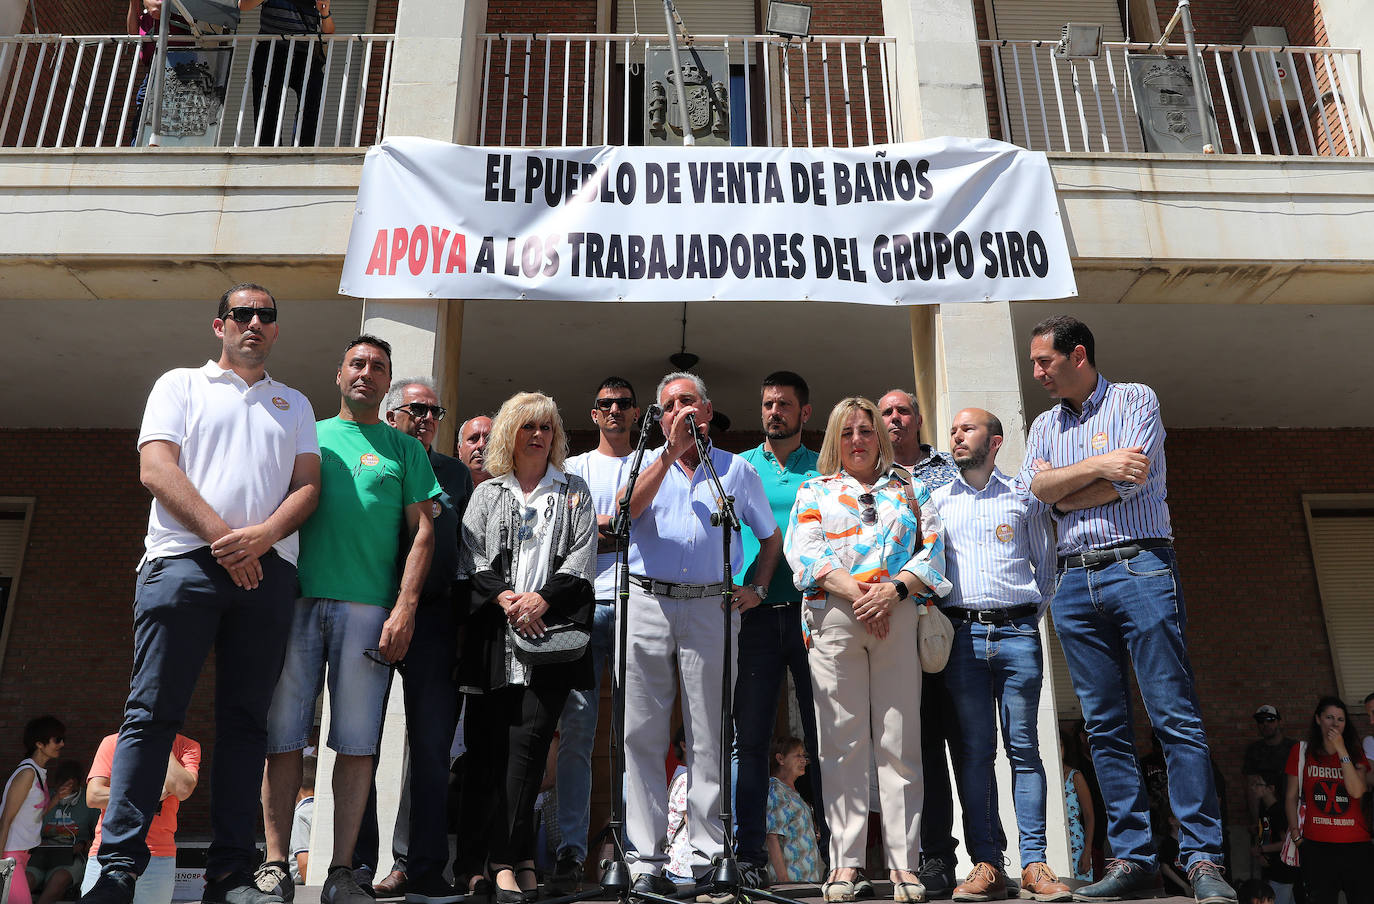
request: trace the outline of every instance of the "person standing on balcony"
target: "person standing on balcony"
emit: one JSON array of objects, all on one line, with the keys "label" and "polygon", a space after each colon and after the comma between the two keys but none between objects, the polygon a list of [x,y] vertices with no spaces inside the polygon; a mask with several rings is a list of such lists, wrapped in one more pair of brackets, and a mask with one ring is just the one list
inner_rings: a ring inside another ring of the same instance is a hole
[{"label": "person standing on balcony", "polygon": [[[137,144],[142,118],[142,113],[149,85],[149,78],[156,50],[163,0],[129,0],[126,16],[126,32],[131,35],[139,35],[144,39],[139,45],[139,65],[147,69],[135,97],[135,107],[128,139],[130,144]],[[174,14],[168,24],[169,35],[167,65],[172,66],[191,58],[190,53],[175,50],[178,45],[184,47],[192,33],[190,25],[179,15]]]},{"label": "person standing on balcony", "polygon": [[212,648],[216,650],[215,727],[210,813],[214,837],[206,864],[203,900],[215,904],[268,904],[282,900],[259,892],[251,877],[257,863],[255,799],[264,764],[268,708],[283,660],[297,580],[297,529],[317,507],[320,485],[320,462],[313,412],[305,395],[270,378],[264,364],[278,336],[277,303],[259,284],[239,284],[222,294],[212,328],[222,344],[221,357],[198,368],[175,369],[161,376],[150,393],[138,441],[141,481],[153,496],[144,556],[139,564],[133,607],[134,672],[112,762],[99,858],[101,874],[82,898],[90,904],[131,904],[136,883],[149,865],[148,835],[167,790],[168,762],[201,669]]},{"label": "person standing on balcony", "polygon": [[[255,146],[293,146],[298,133],[300,147],[315,146],[318,121],[324,90],[327,50],[322,38],[312,54],[306,41],[283,41],[258,43],[252,59],[252,91],[256,121]],[[335,34],[335,25],[331,12],[331,0],[254,0],[239,0],[239,10],[246,11],[261,7],[260,33],[284,37]],[[296,132],[278,138],[278,120],[286,87],[296,92]]]},{"label": "person standing on balcony", "polygon": [[1198,904],[1234,904],[1237,894],[1222,876],[1223,840],[1220,807],[1185,638],[1186,612],[1179,580],[1166,492],[1165,435],[1156,394],[1144,384],[1108,382],[1095,368],[1095,338],[1085,323],[1061,314],[1033,326],[1030,353],[1034,376],[1059,404],[1037,417],[1031,428],[1020,479],[1039,500],[1050,505],[1058,527],[1058,585],[1052,604],[1054,621],[1090,735],[1092,756],[1107,808],[1108,842],[1114,856],[1101,880],[1074,891],[1077,901],[1115,901],[1153,889],[1159,867],[1150,825],[1148,801],[1136,761],[1127,667],[1133,666],[1144,702],[1167,761],[1169,801],[1180,824],[1179,851]]}]

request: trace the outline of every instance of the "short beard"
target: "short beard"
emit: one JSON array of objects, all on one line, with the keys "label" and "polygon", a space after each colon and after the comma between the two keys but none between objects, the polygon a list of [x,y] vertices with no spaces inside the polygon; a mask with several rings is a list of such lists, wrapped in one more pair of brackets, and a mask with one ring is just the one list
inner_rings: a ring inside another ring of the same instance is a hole
[{"label": "short beard", "polygon": [[990,441],[985,443],[980,447],[971,451],[970,456],[962,460],[956,456],[954,458],[955,463],[960,471],[965,471],[978,468],[986,462],[990,451]]},{"label": "short beard", "polygon": [[788,428],[785,423],[779,427],[771,427],[765,426],[765,434],[766,438],[775,440],[788,439],[799,434],[801,430],[800,423],[794,428]]}]

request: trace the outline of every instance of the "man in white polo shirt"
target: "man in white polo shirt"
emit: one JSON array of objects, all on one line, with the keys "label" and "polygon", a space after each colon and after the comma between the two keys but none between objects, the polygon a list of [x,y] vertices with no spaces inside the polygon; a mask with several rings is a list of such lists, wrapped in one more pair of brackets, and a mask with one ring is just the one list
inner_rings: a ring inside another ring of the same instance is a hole
[{"label": "man in white polo shirt", "polygon": [[206,867],[204,901],[216,904],[270,904],[282,899],[258,891],[255,883],[257,795],[265,759],[268,708],[283,660],[296,589],[297,529],[316,508],[320,487],[320,462],[313,412],[304,395],[268,377],[264,364],[278,334],[276,301],[263,286],[241,283],[224,292],[212,327],[223,344],[220,358],[201,367],[170,370],[157,381],[149,397],[138,441],[141,479],[153,496],[145,553],[139,565],[134,608],[134,670],[110,780],[110,798],[102,824],[101,877],[83,899],[98,904],[129,904],[137,878],[148,865],[147,830],[163,796],[168,757],[210,648],[216,649],[216,735],[211,782],[211,819],[214,837]]}]

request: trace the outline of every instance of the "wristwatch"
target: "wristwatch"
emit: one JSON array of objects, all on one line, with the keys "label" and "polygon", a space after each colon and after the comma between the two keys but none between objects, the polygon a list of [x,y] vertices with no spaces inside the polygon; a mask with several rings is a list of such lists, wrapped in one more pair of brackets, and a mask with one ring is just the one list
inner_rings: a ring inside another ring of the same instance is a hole
[{"label": "wristwatch", "polygon": [[899,601],[907,599],[910,595],[910,591],[907,585],[900,578],[892,578],[889,582],[894,586],[897,592]]},{"label": "wristwatch", "polygon": [[749,584],[749,588],[755,592],[761,602],[767,598],[768,592],[767,586],[760,584]]}]

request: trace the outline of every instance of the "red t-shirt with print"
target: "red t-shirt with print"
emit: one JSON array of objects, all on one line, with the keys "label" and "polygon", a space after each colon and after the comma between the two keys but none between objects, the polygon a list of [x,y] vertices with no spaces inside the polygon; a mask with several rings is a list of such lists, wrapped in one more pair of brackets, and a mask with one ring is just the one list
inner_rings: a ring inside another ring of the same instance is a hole
[{"label": "red t-shirt with print", "polygon": [[[1362,812],[1361,800],[1349,793],[1344,782],[1342,765],[1336,755],[1313,749],[1309,744],[1303,769],[1301,798],[1306,804],[1303,837],[1309,840],[1334,843],[1367,842],[1371,840]],[[1294,744],[1285,771],[1290,776],[1298,775],[1301,744]],[[1363,772],[1368,780],[1370,765],[1358,747],[1351,754],[1355,767]]]}]

